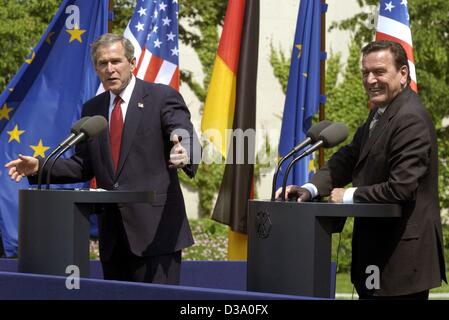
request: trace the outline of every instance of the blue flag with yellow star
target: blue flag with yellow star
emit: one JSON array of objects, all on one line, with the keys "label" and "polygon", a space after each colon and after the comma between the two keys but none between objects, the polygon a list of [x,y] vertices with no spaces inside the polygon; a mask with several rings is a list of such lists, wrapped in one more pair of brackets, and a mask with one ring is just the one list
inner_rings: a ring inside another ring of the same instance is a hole
[{"label": "blue flag with yellow star", "polygon": [[[321,19],[322,9],[320,0],[301,0],[299,8],[295,36],[293,47],[285,102],[282,123],[280,139],[278,152],[280,157],[284,156],[300,142],[306,138],[306,133],[311,125],[313,115],[318,111],[320,102],[320,62],[321,54],[320,50],[321,36]],[[310,156],[304,158],[296,163],[290,173],[287,181],[287,185],[293,184],[301,185],[308,181],[310,173],[313,169],[313,160]],[[282,166],[279,172],[276,183],[277,187],[281,187],[284,176],[285,170],[290,161],[285,161]],[[303,150],[294,156],[298,156]]]},{"label": "blue flag with yellow star", "polygon": [[18,225],[18,190],[29,188],[26,178],[19,183],[11,181],[3,164],[17,158],[19,153],[43,158],[67,136],[73,123],[80,117],[82,104],[96,94],[99,84],[90,56],[90,46],[97,37],[107,31],[108,7],[108,0],[64,0],[36,47],[32,51],[9,84],[0,96],[0,162],[1,166],[0,175],[0,229],[6,256],[13,256],[17,254]]}]

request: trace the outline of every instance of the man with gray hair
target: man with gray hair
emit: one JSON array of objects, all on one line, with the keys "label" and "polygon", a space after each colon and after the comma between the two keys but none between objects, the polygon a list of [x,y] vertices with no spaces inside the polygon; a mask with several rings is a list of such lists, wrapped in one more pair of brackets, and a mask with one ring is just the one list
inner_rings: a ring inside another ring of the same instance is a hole
[{"label": "man with gray hair", "polygon": [[[438,156],[436,132],[430,115],[415,92],[409,86],[410,80],[407,56],[402,46],[398,43],[390,41],[375,41],[362,48],[362,81],[372,108],[366,121],[357,130],[351,143],[337,151],[307,184],[301,186],[289,186],[286,190],[288,197],[296,198],[298,202],[308,201],[317,196],[329,196],[329,201],[336,203],[395,203],[401,205],[403,215],[396,219],[355,217],[352,245],[351,279],[361,299],[428,299],[429,289],[441,286],[442,280],[446,280],[442,230],[438,194]],[[372,266],[379,270],[379,286],[367,285]],[[351,187],[345,188],[351,182]]]},{"label": "man with gray hair", "polygon": [[[176,168],[182,168],[189,177],[193,177],[198,166],[189,160],[194,158],[192,150],[201,150],[190,118],[190,114],[180,94],[169,86],[144,82],[133,75],[136,63],[133,44],[123,36],[109,33],[99,37],[92,45],[92,57],[96,72],[106,91],[83,104],[82,117],[100,115],[108,119],[109,127],[100,135],[78,145],[75,154],[69,159],[57,159],[50,179],[55,183],[71,183],[90,180],[95,176],[98,187],[106,190],[155,191],[154,203],[105,205],[98,214],[100,255],[105,279],[173,284],[178,284],[180,277],[181,250],[193,244],[193,239],[189,225]],[[31,182],[41,167],[38,159],[22,155],[7,164],[12,179],[18,181],[28,175]]]}]

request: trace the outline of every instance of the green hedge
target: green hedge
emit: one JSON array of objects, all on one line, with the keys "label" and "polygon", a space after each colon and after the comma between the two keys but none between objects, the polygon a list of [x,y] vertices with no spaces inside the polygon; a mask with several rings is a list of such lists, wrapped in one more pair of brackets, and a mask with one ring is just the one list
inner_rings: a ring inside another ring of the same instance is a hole
[{"label": "green hedge", "polygon": [[208,218],[201,219],[197,219],[189,221],[195,241],[195,245],[183,250],[183,259],[190,260],[227,260],[228,226],[216,222]]},{"label": "green hedge", "polygon": [[[227,226],[216,222],[208,218],[189,220],[195,242],[193,246],[187,248],[182,251],[183,259],[190,260],[227,260],[227,252],[228,230]],[[90,244],[90,259],[97,260],[99,259],[99,253],[98,240],[91,239]]]}]

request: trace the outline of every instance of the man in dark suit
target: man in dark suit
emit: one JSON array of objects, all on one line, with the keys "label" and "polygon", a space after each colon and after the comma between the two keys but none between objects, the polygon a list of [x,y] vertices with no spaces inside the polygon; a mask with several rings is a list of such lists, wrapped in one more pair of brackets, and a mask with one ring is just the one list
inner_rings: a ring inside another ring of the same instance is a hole
[{"label": "man in dark suit", "polygon": [[[336,203],[396,203],[402,205],[402,217],[397,219],[365,218],[355,218],[353,234],[351,278],[360,298],[428,299],[429,288],[439,287],[446,278],[438,190],[438,168],[437,139],[432,119],[414,91],[409,88],[410,79],[408,62],[405,51],[400,44],[388,41],[377,41],[369,44],[362,49],[362,79],[372,108],[367,120],[356,132],[352,142],[335,153],[321,170],[304,186],[289,186],[286,191],[288,196],[304,202],[318,196],[330,196],[328,201]],[[378,286],[371,276],[374,269],[379,271]],[[353,187],[344,189],[351,182]]]},{"label": "man in dark suit", "polygon": [[[173,284],[178,284],[180,275],[181,250],[193,244],[193,239],[187,217],[176,168],[182,168],[190,178],[194,176],[197,166],[192,163],[194,157],[197,161],[200,147],[190,120],[190,114],[181,96],[176,90],[164,85],[147,83],[134,77],[132,73],[135,67],[134,49],[130,41],[120,35],[104,34],[92,44],[92,56],[96,71],[106,91],[86,102],[83,107],[82,116],[102,115],[109,120],[109,128],[97,137],[79,145],[71,159],[57,159],[50,179],[54,183],[69,183],[91,180],[94,176],[98,187],[107,190],[117,190],[156,191],[154,203],[124,204],[104,206],[98,216],[100,255],[105,279]],[[39,164],[36,158],[21,155],[17,159],[6,164],[12,179],[19,181],[24,176],[35,176],[39,169]]]}]

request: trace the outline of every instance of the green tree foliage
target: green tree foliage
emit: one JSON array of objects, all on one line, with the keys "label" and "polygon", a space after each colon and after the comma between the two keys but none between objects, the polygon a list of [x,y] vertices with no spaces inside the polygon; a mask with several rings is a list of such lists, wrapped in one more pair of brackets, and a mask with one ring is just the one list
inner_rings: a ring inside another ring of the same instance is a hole
[{"label": "green tree foliage", "polygon": [[271,65],[273,69],[273,73],[278,80],[281,85],[284,94],[286,93],[289,74],[290,57],[287,58],[284,53],[280,50],[276,50],[271,42],[270,45],[270,56],[269,60]]},{"label": "green tree foliage", "polygon": [[[326,118],[333,121],[345,123],[349,127],[350,135],[346,141],[347,144],[350,141],[358,126],[360,126],[367,116],[369,111],[366,95],[361,81],[360,64],[360,47],[354,42],[352,42],[349,49],[349,56],[344,68],[340,61],[341,57],[340,54],[332,55],[327,63],[326,82],[326,94],[327,98],[326,107]],[[339,147],[337,147],[325,150],[325,156],[327,160]]]},{"label": "green tree foliage", "polygon": [[[367,99],[361,82],[360,69],[360,47],[354,42],[350,45],[348,61],[345,64],[345,68],[341,62],[341,54],[331,55],[327,62],[326,77],[326,92],[327,100],[325,105],[326,115],[327,119],[338,122],[343,122],[348,125],[351,137],[355,133],[355,129],[361,124],[368,114]],[[275,49],[272,45],[271,49],[270,60],[274,74],[283,88],[284,94],[286,91],[290,61],[282,51]],[[326,159],[335,152],[336,148],[325,150]],[[316,115],[314,121],[319,120]]]},{"label": "green tree foliage", "polygon": [[[224,171],[224,164],[215,163],[207,164],[202,162],[199,166],[195,178],[191,179],[182,171],[178,171],[178,176],[183,183],[193,189],[198,191],[200,210],[200,216],[204,217],[208,216],[212,213],[215,196],[220,187]],[[204,143],[208,143],[206,140]]]},{"label": "green tree foliage", "polygon": [[112,33],[122,34],[124,31],[134,10],[136,4],[136,0],[108,0],[113,1],[112,4],[113,15],[112,28]]},{"label": "green tree foliage", "polygon": [[210,79],[218,45],[219,35],[219,26],[223,26],[225,12],[227,7],[227,1],[217,0],[191,0],[187,1],[180,1],[180,12],[181,22],[179,28],[180,40],[194,49],[197,54],[202,65],[204,76],[202,85],[194,79],[192,71],[186,68],[181,71],[181,81],[187,83],[201,102],[205,101],[207,93],[207,89]]},{"label": "green tree foliage", "polygon": [[58,9],[59,4],[59,0],[38,1],[40,0],[3,0],[0,9],[0,37],[1,41],[0,60],[0,90],[3,90],[25,60],[29,55],[34,47],[37,43],[52,17]]}]

